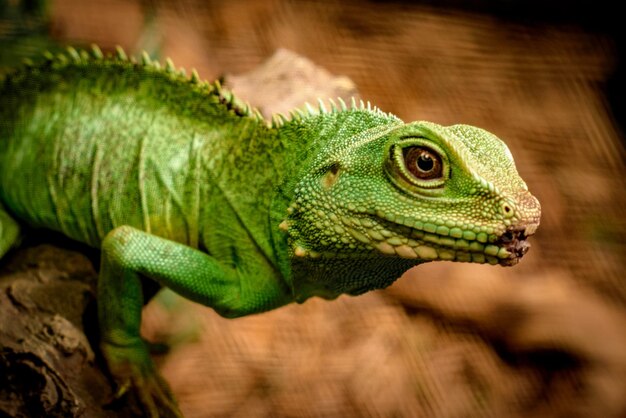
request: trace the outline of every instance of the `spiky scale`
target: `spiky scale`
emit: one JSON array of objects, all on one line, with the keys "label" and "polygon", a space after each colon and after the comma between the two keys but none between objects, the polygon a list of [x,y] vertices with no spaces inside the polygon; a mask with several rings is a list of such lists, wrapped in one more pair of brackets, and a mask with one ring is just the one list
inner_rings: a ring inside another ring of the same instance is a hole
[{"label": "spiky scale", "polygon": [[149,66],[150,65],[152,61],[149,55],[146,51],[143,51],[141,55],[141,61],[142,65],[147,66]]},{"label": "spiky scale", "polygon": [[191,70],[190,81],[190,82],[194,84],[198,84],[200,80],[199,76],[195,68]]},{"label": "spiky scale", "polygon": [[333,112],[333,113],[338,111],[338,108],[335,102],[332,98],[329,98],[328,100],[330,104],[331,108],[331,112]]},{"label": "spiky scale", "polygon": [[281,126],[281,122],[277,114],[273,114],[271,117],[271,127],[274,129],[278,128]]},{"label": "spiky scale", "polygon": [[167,73],[174,74],[176,70],[174,65],[171,59],[168,57],[165,62],[165,70]]},{"label": "spiky scale", "polygon": [[281,125],[287,123],[289,121],[287,117],[282,113],[277,113],[276,116],[280,119]]},{"label": "spiky scale", "polygon": [[318,102],[319,112],[322,113],[328,113],[323,100],[320,98],[318,98]]},{"label": "spiky scale", "polygon": [[94,58],[99,60],[104,58],[104,56],[101,50],[98,45],[94,44],[92,44],[91,47],[91,53]]},{"label": "spiky scale", "polygon": [[259,121],[264,121],[264,117],[263,116],[258,108],[253,108],[253,112],[252,113],[255,118]]},{"label": "spiky scale", "polygon": [[304,119],[307,115],[307,113],[303,110],[299,108],[295,108],[289,112],[290,118],[292,120],[297,122],[298,121]]},{"label": "spiky scale", "polygon": [[127,61],[128,59],[128,57],[122,47],[118,45],[118,46],[115,47],[115,55],[117,59],[123,61]]},{"label": "spiky scale", "polygon": [[61,53],[59,53],[52,59],[55,60],[62,65],[67,63],[68,61],[68,59],[65,54]]},{"label": "spiky scale", "polygon": [[68,46],[66,49],[68,54],[73,61],[76,62],[81,62],[81,57],[75,48]]}]

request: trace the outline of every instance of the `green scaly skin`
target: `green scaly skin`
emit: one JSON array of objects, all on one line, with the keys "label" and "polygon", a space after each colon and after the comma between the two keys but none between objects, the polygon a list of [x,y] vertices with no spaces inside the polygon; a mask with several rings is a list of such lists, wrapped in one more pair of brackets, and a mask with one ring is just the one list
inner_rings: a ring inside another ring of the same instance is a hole
[{"label": "green scaly skin", "polygon": [[105,58],[96,46],[90,53],[69,48],[68,53],[25,66],[6,77],[0,89],[0,256],[18,241],[20,224],[51,229],[102,250],[98,298],[103,353],[120,391],[134,393],[150,416],[177,416],[181,415],[164,381],[158,376],[139,333],[143,301],[142,279],[151,279],[230,318],[273,309],[293,301],[302,302],[313,295],[331,299],[343,293],[354,295],[389,285],[410,267],[426,261],[449,260],[506,265],[514,265],[528,249],[526,239],[539,225],[540,206],[517,173],[510,151],[502,141],[482,129],[463,125],[444,127],[428,122],[403,123],[399,118],[361,104],[331,106],[329,110],[294,111],[288,118],[277,114],[270,123],[216,84],[201,82],[194,71],[188,78],[169,62],[163,68],[145,55],[138,62],[121,52]]}]

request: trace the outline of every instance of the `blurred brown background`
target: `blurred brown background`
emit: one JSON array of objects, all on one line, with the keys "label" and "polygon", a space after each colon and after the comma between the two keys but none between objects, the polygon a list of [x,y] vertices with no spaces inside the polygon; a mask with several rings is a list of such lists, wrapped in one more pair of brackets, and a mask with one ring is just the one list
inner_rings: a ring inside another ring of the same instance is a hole
[{"label": "blurred brown background", "polygon": [[154,338],[169,340],[174,349],[159,362],[188,417],[317,417],[362,416],[390,417],[547,416],[626,416],[626,286],[624,277],[626,234],[625,154],[623,136],[624,94],[623,46],[616,9],[603,2],[553,3],[510,1],[376,2],[340,1],[195,1],[59,0],[49,3],[45,28],[57,43],[83,45],[94,42],[109,50],[119,44],[129,51],[145,49],[160,58],[171,57],[177,66],[196,69],[205,80],[253,71],[279,48],[291,50],[335,74],[351,78],[361,97],[407,121],[423,119],[443,124],[465,123],[480,126],[503,138],[511,149],[522,177],[542,203],[543,219],[531,252],[513,269],[439,262],[415,268],[387,290],[331,302],[316,300],[250,318],[226,321],[209,310],[167,295],[146,310],[146,333]]}]

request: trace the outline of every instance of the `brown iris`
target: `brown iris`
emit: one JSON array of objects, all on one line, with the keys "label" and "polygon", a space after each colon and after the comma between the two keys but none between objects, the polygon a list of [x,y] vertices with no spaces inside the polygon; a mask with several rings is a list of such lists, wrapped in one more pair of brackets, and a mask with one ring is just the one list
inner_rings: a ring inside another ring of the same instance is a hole
[{"label": "brown iris", "polygon": [[441,157],[435,152],[429,148],[418,146],[404,148],[403,153],[406,169],[419,180],[431,180],[441,178],[443,174],[443,167]]}]

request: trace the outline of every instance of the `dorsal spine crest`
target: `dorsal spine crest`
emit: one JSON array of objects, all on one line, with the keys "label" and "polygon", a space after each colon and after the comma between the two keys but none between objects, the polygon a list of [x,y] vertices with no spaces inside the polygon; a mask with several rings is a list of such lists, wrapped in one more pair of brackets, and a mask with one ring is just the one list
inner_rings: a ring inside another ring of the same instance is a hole
[{"label": "dorsal spine crest", "polygon": [[187,77],[185,69],[177,69],[171,59],[167,58],[163,67],[157,60],[152,60],[146,52],[142,52],[138,61],[134,56],[129,57],[121,47],[117,46],[112,54],[104,54],[97,45],[92,45],[90,51],[81,50],[71,47],[67,47],[65,52],[54,55],[50,51],[43,52],[43,61],[37,64],[30,60],[25,60],[22,67],[6,75],[2,82],[17,83],[24,77],[28,77],[31,72],[50,69],[57,70],[67,66],[74,65],[79,66],[83,65],[124,66],[137,66],[146,71],[152,71],[161,74],[178,83],[187,83],[195,89],[202,93],[216,98],[217,102],[225,106],[239,116],[251,118],[266,123],[259,111],[246,103],[242,103],[230,92],[222,88],[219,82],[210,83],[201,81],[196,70],[192,70],[191,75]]},{"label": "dorsal spine crest", "polygon": [[381,116],[388,117],[393,117],[368,103],[352,98],[349,107],[341,97],[336,98],[338,105],[332,98],[327,99],[331,109],[328,109],[324,100],[318,99],[317,109],[308,103],[304,104],[305,109],[295,108],[286,115],[278,113],[266,120],[258,109],[245,102],[239,101],[232,92],[223,88],[219,80],[210,83],[201,80],[196,70],[192,69],[191,73],[188,77],[184,69],[177,69],[170,58],[166,59],[163,66],[158,60],[154,60],[144,50],[138,58],[127,54],[122,47],[117,46],[113,53],[104,53],[97,45],[92,44],[90,50],[77,49],[71,46],[66,48],[66,52],[54,55],[48,51],[43,53],[43,62],[38,64],[30,60],[24,60],[23,67],[5,76],[5,82],[18,82],[23,77],[27,77],[30,71],[39,71],[43,69],[59,69],[69,65],[103,65],[136,66],[148,71],[152,71],[167,77],[171,80],[178,83],[187,83],[193,88],[216,99],[216,101],[238,116],[252,118],[273,128],[279,128],[287,123],[293,122],[298,123],[310,117],[325,114],[354,111],[367,111],[376,113]]}]

